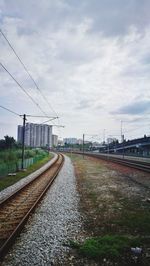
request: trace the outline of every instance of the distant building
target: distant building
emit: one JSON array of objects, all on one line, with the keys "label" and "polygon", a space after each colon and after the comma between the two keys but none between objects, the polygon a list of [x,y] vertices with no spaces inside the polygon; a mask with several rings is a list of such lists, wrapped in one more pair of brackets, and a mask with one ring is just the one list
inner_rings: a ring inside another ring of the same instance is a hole
[{"label": "distant building", "polygon": [[20,124],[18,127],[17,141],[19,141],[17,142],[21,144],[22,143],[23,133],[23,128]]},{"label": "distant building", "polygon": [[58,145],[58,136],[56,135],[52,135],[52,146],[53,146],[57,147]]},{"label": "distant building", "polygon": [[[30,123],[26,123],[25,128],[25,145],[31,147],[52,147],[52,126],[44,124],[38,124]],[[23,126],[19,125],[18,128],[18,135],[17,139],[18,143],[22,143],[23,133]]]},{"label": "distant building", "polygon": [[77,144],[82,145],[83,143],[83,139],[78,139],[77,142]]},{"label": "distant building", "polygon": [[58,139],[58,146],[63,146],[63,140]]},{"label": "distant building", "polygon": [[107,139],[107,144],[114,143],[118,142],[117,141],[117,139],[115,138],[110,138],[112,137],[108,138]]},{"label": "distant building", "polygon": [[77,144],[77,138],[64,138],[63,141],[64,145],[67,144]]}]

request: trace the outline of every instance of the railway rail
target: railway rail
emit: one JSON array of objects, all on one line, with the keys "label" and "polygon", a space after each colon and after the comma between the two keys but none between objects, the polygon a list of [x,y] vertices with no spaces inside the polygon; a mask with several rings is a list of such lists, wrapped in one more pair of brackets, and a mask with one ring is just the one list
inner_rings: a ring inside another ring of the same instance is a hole
[{"label": "railway rail", "polygon": [[54,180],[61,168],[63,164],[64,160],[64,156],[61,154],[59,154],[55,162],[53,162],[51,166],[45,171],[29,183],[24,186],[13,194],[4,200],[0,204],[0,259],[2,259],[7,252],[9,248],[13,243],[15,239],[19,234],[28,219],[31,212],[33,212],[37,205],[48,189]]},{"label": "railway rail", "polygon": [[109,154],[102,155],[100,154],[85,152],[84,154],[83,153],[78,153],[80,154],[93,157],[109,161],[116,163],[118,163],[126,166],[131,167],[135,169],[137,169],[145,172],[150,173],[150,163],[142,161],[137,160],[133,160],[133,157],[132,160],[123,158],[117,156],[117,157],[112,156]]}]

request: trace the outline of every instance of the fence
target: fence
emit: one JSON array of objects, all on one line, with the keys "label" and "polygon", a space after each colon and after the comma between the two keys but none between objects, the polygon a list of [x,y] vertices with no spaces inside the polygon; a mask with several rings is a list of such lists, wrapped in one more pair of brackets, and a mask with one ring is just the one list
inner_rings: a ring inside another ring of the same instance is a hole
[{"label": "fence", "polygon": [[[21,167],[22,163],[20,159],[15,163],[13,162],[4,163],[0,163],[0,177],[2,177],[6,176],[10,173],[14,173],[21,169]],[[27,168],[33,164],[41,160],[48,155],[46,154],[41,154],[36,156],[32,158],[30,158],[24,159],[24,168]]]}]

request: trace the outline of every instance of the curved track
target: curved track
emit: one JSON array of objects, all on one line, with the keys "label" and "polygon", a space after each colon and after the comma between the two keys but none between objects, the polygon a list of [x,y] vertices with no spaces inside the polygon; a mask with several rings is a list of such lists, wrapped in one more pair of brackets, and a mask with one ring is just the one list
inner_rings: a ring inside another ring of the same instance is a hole
[{"label": "curved track", "polygon": [[7,253],[8,249],[12,244],[17,235],[18,235],[26,222],[30,214],[35,208],[38,203],[46,192],[54,180],[60,170],[63,163],[64,159],[63,155],[59,154],[56,161],[44,172],[36,178],[16,192],[6,199],[0,204],[0,259]]}]

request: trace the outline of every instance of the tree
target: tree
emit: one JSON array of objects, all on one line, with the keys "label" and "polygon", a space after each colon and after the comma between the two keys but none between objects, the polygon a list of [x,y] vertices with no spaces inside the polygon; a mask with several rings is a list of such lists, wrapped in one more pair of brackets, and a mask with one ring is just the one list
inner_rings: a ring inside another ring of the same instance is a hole
[{"label": "tree", "polygon": [[0,149],[5,149],[5,141],[6,140],[2,139],[0,141]]},{"label": "tree", "polygon": [[7,149],[11,149],[15,144],[15,139],[13,137],[9,137],[7,134],[5,137],[4,135],[5,143],[5,148]]}]

